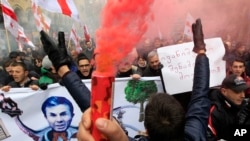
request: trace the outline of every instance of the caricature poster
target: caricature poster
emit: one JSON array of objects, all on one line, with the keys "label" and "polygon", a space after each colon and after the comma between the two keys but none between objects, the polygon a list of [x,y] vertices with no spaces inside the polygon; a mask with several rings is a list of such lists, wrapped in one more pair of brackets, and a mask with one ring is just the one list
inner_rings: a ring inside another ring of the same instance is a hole
[{"label": "caricature poster", "polygon": [[[33,91],[28,88],[13,88],[7,93],[1,91],[0,99],[4,99],[1,104],[1,106],[7,107],[5,111],[2,108],[0,116],[0,139],[6,141],[15,141],[19,140],[30,141],[49,141],[53,139],[60,141],[66,138],[71,141],[77,140],[76,135],[82,114],[77,105],[69,94],[66,88],[57,84],[51,84],[46,91],[38,90],[40,91]],[[115,80],[114,97],[113,112],[113,116],[117,118],[120,123],[127,132],[129,136],[133,137],[140,132],[144,132],[143,121],[140,114],[140,103],[135,103],[132,101],[125,98],[130,92],[124,90],[129,88],[129,82],[132,83],[130,78],[120,78]],[[150,78],[143,78],[139,84],[145,86],[149,84],[153,86],[155,91],[161,92],[163,91],[161,82],[159,77],[152,77]],[[91,80],[84,80],[85,84],[91,91]],[[147,99],[144,99],[143,106],[145,106]]]}]

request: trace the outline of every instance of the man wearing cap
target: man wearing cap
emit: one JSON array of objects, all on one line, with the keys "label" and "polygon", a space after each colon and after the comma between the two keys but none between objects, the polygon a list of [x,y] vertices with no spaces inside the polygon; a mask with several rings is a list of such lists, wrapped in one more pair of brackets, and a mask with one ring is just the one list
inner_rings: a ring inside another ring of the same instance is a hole
[{"label": "man wearing cap", "polygon": [[217,90],[214,90],[211,95],[211,104],[208,125],[208,132],[207,136],[209,141],[212,140],[218,140],[223,139],[228,140],[232,140],[233,134],[232,135],[232,130],[235,126],[244,125],[248,122],[249,122],[249,111],[250,107],[246,101],[244,100],[245,98],[245,93],[244,91],[250,87],[246,84],[246,83],[242,77],[234,74],[231,74],[224,79],[221,85],[221,88]]}]

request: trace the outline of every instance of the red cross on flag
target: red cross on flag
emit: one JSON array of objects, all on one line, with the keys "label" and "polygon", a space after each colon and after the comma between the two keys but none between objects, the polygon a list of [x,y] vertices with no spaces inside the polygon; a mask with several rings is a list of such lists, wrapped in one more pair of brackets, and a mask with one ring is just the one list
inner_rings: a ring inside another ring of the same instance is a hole
[{"label": "red cross on flag", "polygon": [[34,0],[35,3],[42,8],[48,11],[57,13],[61,13],[70,17],[71,17],[77,21],[80,21],[78,12],[73,0]]},{"label": "red cross on flag", "polygon": [[48,33],[50,28],[51,20],[51,19],[44,14],[42,12],[40,8],[32,1],[32,9],[34,13],[35,20],[37,29],[39,31],[43,30]]},{"label": "red cross on flag", "polygon": [[73,24],[70,35],[70,39],[72,39],[76,47],[76,51],[79,53],[83,50],[82,49],[79,42],[79,36],[77,34],[76,29],[74,24]]},{"label": "red cross on flag", "polygon": [[193,39],[192,26],[192,25],[195,21],[193,17],[192,17],[190,13],[188,13],[186,18],[184,30],[184,35],[185,35],[191,39]]},{"label": "red cross on flag", "polygon": [[4,25],[7,30],[16,38],[17,42],[18,42],[29,45],[29,46],[34,47],[35,47],[33,43],[28,39],[24,33],[24,31],[22,27],[18,24],[17,18],[13,10],[10,5],[7,1],[8,0],[1,0],[2,14],[3,12],[4,21]]}]

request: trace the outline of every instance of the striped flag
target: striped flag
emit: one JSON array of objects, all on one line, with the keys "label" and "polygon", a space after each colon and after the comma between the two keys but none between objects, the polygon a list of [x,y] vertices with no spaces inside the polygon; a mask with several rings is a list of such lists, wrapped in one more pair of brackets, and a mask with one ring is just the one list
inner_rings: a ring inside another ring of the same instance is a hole
[{"label": "striped flag", "polygon": [[39,31],[43,30],[48,33],[50,28],[51,21],[50,18],[49,18],[44,14],[42,13],[41,9],[37,6],[35,2],[32,1],[32,9],[34,14],[37,30]]},{"label": "striped flag", "polygon": [[72,39],[76,47],[76,51],[79,53],[83,50],[82,49],[79,42],[79,36],[77,34],[76,29],[74,24],[73,24],[70,35],[70,39]]},{"label": "striped flag", "polygon": [[73,18],[74,19],[78,21],[80,21],[79,15],[76,7],[73,0],[34,0],[37,5],[44,9],[48,11],[57,13],[61,13],[68,16]]},{"label": "striped flag", "polygon": [[21,42],[20,43],[26,44],[32,47],[36,47],[34,45],[27,37],[24,33],[23,27],[21,27],[18,23],[16,15],[10,5],[7,1],[8,0],[1,0],[2,14],[3,12],[4,21],[4,25],[7,30],[16,38],[17,42]]},{"label": "striped flag", "polygon": [[86,42],[89,41],[90,41],[90,35],[86,25],[84,23],[83,27],[85,40]]}]

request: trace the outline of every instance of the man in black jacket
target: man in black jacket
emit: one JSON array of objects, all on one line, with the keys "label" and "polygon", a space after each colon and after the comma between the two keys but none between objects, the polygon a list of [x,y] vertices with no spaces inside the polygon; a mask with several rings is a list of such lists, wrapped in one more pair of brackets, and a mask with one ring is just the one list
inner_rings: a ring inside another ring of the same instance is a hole
[{"label": "man in black jacket", "polygon": [[244,125],[248,122],[250,109],[249,105],[244,101],[245,97],[245,93],[244,91],[249,88],[249,87],[241,76],[237,76],[236,74],[232,74],[228,76],[223,80],[223,81],[220,89],[214,90],[212,92],[210,98],[212,102],[211,109],[210,107],[210,112],[208,126],[208,140],[217,140],[221,139],[230,140],[234,140],[233,137],[234,133],[233,135],[234,128],[238,127],[236,126]]}]

